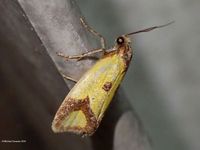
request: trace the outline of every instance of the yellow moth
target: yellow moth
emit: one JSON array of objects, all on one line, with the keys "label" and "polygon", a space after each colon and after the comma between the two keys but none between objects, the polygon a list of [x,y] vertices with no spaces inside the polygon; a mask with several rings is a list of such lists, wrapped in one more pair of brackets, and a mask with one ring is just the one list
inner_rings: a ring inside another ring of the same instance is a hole
[{"label": "yellow moth", "polygon": [[[81,17],[82,23],[90,32],[99,37],[100,37],[101,41],[102,48],[93,50],[89,52],[80,55],[70,56],[65,56],[61,53],[57,54],[67,59],[80,59],[89,55],[99,52],[104,52],[104,56],[93,65],[81,78],[75,85],[68,94],[65,98],[57,112],[54,119],[52,123],[52,130],[57,133],[58,132],[71,132],[85,136],[91,135],[95,132],[99,125],[103,117],[106,110],[109,105],[127,70],[132,57],[131,41],[129,37],[131,35],[142,32],[147,32],[154,29],[163,27],[172,23],[169,23],[165,25],[157,26],[134,32],[120,36],[116,39],[114,47],[108,50],[105,49],[105,41],[102,36],[87,25]],[[67,78],[72,80],[72,79],[65,76]]]}]

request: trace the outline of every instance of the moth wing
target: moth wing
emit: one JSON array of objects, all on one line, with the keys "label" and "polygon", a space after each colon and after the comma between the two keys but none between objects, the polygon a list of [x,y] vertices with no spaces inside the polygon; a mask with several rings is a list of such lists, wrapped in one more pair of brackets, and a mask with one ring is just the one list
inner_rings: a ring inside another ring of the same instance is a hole
[{"label": "moth wing", "polygon": [[89,70],[85,73],[75,86],[74,86],[66,97],[62,104],[57,112],[52,125],[52,129],[56,132],[62,132],[67,131],[76,133],[81,134],[92,134],[96,129],[104,114],[104,113],[111,101],[115,92],[122,80],[125,72],[125,64],[122,58],[116,53],[113,54],[101,59]]}]

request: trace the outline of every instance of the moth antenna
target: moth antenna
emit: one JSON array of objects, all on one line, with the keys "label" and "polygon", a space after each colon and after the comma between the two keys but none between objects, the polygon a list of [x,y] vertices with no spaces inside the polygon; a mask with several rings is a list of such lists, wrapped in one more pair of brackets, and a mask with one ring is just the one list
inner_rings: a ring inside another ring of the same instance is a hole
[{"label": "moth antenna", "polygon": [[126,36],[129,35],[127,36],[139,33],[152,31],[152,30],[165,27],[170,25],[176,21],[172,21],[168,23],[163,25],[155,26],[148,28],[137,31],[126,34],[125,33]]}]

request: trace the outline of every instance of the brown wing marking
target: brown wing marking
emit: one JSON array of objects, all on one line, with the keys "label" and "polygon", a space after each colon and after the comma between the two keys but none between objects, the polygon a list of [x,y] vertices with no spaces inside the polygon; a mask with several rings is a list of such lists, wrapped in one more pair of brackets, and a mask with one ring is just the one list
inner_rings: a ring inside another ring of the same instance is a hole
[{"label": "brown wing marking", "polygon": [[105,82],[102,88],[104,91],[108,92],[112,87],[112,82]]},{"label": "brown wing marking", "polygon": [[[92,135],[95,131],[97,128],[99,123],[98,122],[95,116],[95,115],[90,107],[90,102],[89,97],[88,95],[85,99],[81,99],[77,100],[78,99],[69,98],[63,102],[63,103],[60,107],[57,113],[56,114],[53,124],[56,128],[59,128],[59,132],[68,131],[74,132],[80,134]],[[70,127],[63,127],[61,124],[62,121],[72,112],[76,111],[80,111],[80,110],[84,113],[87,123],[87,125],[83,128],[78,126]]]}]

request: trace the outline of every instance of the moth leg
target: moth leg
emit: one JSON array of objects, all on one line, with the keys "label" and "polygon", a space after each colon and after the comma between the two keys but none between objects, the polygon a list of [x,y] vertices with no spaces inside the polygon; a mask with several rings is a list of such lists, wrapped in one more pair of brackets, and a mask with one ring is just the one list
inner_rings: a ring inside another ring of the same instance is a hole
[{"label": "moth leg", "polygon": [[83,26],[90,32],[94,35],[100,38],[101,46],[101,48],[104,52],[105,54],[106,43],[105,42],[105,38],[99,33],[90,27],[83,18],[80,18],[80,20]]},{"label": "moth leg", "polygon": [[102,49],[94,49],[90,51],[83,53],[79,55],[68,56],[63,54],[64,53],[58,52],[57,55],[66,59],[66,60],[71,59],[81,60],[82,58],[87,57],[93,54],[98,53],[103,51],[104,53],[104,49],[100,48]]},{"label": "moth leg", "polygon": [[62,78],[75,82],[75,83],[79,82],[75,79],[66,75],[60,71],[60,74],[64,77]]},{"label": "moth leg", "polygon": [[105,54],[106,53],[105,46],[106,46],[104,37],[100,34],[94,30],[87,24],[83,18],[80,18],[80,20],[83,26],[90,32],[94,35],[100,38],[101,44],[101,48],[95,49],[93,49],[87,52],[83,53],[79,55],[67,56],[62,53],[61,52],[57,53],[57,55],[62,57],[66,59],[66,60],[71,59],[81,60],[82,58],[87,57],[90,55],[97,53],[102,52]]}]

